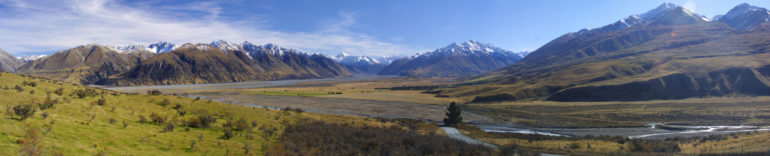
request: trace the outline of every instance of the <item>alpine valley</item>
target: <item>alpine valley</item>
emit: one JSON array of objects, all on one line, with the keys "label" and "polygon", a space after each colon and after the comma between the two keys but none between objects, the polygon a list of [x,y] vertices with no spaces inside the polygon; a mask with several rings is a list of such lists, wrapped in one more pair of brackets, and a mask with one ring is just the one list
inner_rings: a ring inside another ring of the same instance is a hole
[{"label": "alpine valley", "polygon": [[519,62],[500,70],[475,77],[470,80],[481,84],[443,90],[439,95],[457,97],[475,97],[474,102],[508,101],[513,100],[540,99],[560,101],[632,101],[662,99],[680,99],[696,97],[749,96],[770,95],[770,54],[768,49],[770,45],[770,26],[768,10],[747,4],[738,5],[723,16],[716,16],[717,20],[704,17],[671,3],[666,3],[654,9],[642,14],[630,16],[615,23],[595,29],[586,29],[562,35],[536,50]]}]

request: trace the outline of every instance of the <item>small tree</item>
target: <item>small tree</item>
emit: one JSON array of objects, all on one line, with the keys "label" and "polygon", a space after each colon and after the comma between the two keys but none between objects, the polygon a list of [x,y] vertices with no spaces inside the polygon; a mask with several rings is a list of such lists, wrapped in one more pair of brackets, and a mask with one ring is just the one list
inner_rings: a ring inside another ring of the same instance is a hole
[{"label": "small tree", "polygon": [[446,115],[447,117],[443,119],[444,125],[447,126],[455,126],[462,121],[461,113],[461,109],[460,108],[455,102],[451,102],[449,106],[450,107],[447,107],[448,112],[446,112]]}]

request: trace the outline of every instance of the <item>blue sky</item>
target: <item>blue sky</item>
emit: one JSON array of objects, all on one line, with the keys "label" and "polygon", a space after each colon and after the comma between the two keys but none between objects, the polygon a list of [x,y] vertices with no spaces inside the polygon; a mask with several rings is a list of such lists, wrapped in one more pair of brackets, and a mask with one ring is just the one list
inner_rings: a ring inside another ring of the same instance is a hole
[{"label": "blue sky", "polygon": [[472,39],[492,44],[512,51],[532,50],[565,33],[606,25],[633,14],[640,14],[665,2],[671,2],[689,9],[701,15],[712,16],[725,13],[738,4],[746,2],[761,7],[770,7],[770,1],[751,0],[745,1],[721,0],[702,1],[694,0],[587,0],[583,1],[565,0],[516,1],[510,0],[470,0],[466,1],[444,0],[395,0],[381,1],[365,0],[353,1],[331,0],[318,1],[268,0],[253,1],[247,0],[204,1],[188,0],[164,1],[154,0],[0,0],[0,48],[15,55],[25,55],[51,52],[91,43],[120,46],[131,44],[148,44],[160,41],[169,41],[177,43],[198,42],[206,43],[220,39],[237,43],[247,41],[258,44],[275,43],[285,47],[299,49],[309,53],[319,52],[328,55],[346,51],[355,55],[377,55],[381,56],[406,55],[432,50],[456,42],[462,42]]}]

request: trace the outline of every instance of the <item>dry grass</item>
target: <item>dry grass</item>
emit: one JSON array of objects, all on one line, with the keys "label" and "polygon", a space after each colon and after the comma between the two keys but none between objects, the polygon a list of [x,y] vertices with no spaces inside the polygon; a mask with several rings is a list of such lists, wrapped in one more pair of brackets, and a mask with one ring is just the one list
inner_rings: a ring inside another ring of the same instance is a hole
[{"label": "dry grass", "polygon": [[770,125],[770,108],[765,104],[770,102],[770,97],[737,97],[733,98],[696,98],[680,100],[662,100],[627,102],[562,102],[540,101],[527,101],[480,104],[468,104],[466,110],[475,113],[500,120],[546,127],[554,126],[561,127],[610,127],[643,126],[649,123],[666,123],[712,125]]}]

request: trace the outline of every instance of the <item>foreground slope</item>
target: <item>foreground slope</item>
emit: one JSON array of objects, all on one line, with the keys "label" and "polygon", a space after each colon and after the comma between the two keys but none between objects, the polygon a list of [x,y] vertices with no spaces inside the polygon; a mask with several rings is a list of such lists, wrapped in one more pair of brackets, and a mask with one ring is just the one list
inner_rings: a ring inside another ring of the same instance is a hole
[{"label": "foreground slope", "polygon": [[442,48],[416,56],[399,59],[394,61],[389,65],[383,68],[378,74],[381,75],[395,75],[425,77],[459,77],[497,70],[521,60],[521,56],[510,51],[498,48],[490,44],[485,44],[473,40],[462,43],[454,43]]},{"label": "foreground slope", "polygon": [[19,68],[17,72],[27,74],[75,83],[88,84],[93,84],[112,75],[126,71],[133,66],[146,60],[155,54],[145,51],[133,51],[119,52],[114,49],[101,45],[91,44],[89,45],[84,45],[54,53],[54,54],[28,62]]},{"label": "foreground slope", "polygon": [[[486,83],[481,85],[468,86],[442,92],[443,95],[477,97],[474,102],[484,102],[505,100],[544,99],[560,101],[616,101],[666,99],[679,99],[695,97],[728,96],[749,96],[770,95],[770,79],[765,75],[770,75],[770,66],[768,50],[770,41],[767,25],[758,25],[749,31],[741,31],[721,22],[709,22],[681,7],[668,3],[639,16],[632,16],[618,22],[626,22],[626,27],[611,27],[617,23],[596,29],[566,34],[550,42],[529,55],[520,62],[496,72],[478,78],[474,81]],[[629,19],[641,20],[629,24]]]},{"label": "foreground slope", "polygon": [[[284,111],[263,109],[176,96],[127,94],[40,78],[0,72],[0,104],[6,105],[5,114],[0,120],[0,135],[5,141],[0,142],[0,155],[263,155],[267,153],[281,154],[292,153],[299,155],[330,154],[335,151],[318,151],[313,148],[320,147],[327,149],[338,147],[346,147],[344,152],[354,155],[368,155],[382,151],[418,154],[449,155],[481,153],[494,154],[495,150],[479,146],[470,145],[435,134],[438,129],[435,125],[417,121],[391,120],[383,120],[358,117],[304,113],[299,110]],[[301,127],[318,128],[319,124],[323,129],[334,128],[361,135],[350,135],[341,131],[284,131],[291,127]],[[308,137],[327,141],[321,142],[304,142],[300,144],[294,143]],[[25,106],[32,109],[32,113],[20,113]],[[404,147],[399,144],[390,144],[409,142],[416,145]],[[358,146],[362,144],[379,145],[374,147]],[[366,137],[377,134],[378,138]]]}]

